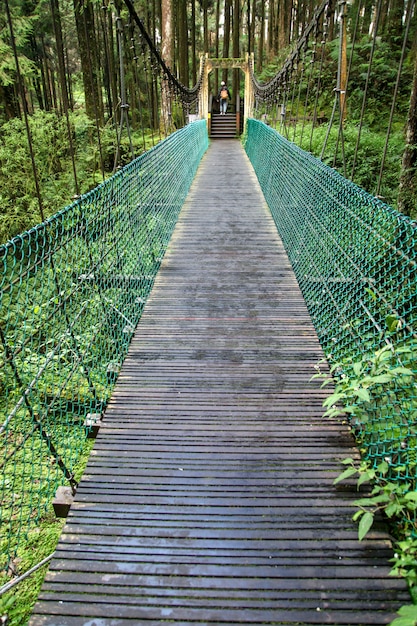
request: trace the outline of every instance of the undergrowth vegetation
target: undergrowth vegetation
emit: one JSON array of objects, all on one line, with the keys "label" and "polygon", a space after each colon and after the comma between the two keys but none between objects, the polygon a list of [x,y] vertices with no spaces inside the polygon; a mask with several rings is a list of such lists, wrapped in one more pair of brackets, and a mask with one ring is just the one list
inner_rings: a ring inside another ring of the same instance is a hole
[{"label": "undergrowth vegetation", "polygon": [[[29,229],[42,221],[24,122],[21,118],[15,118],[0,125],[0,244]],[[37,110],[30,118],[31,136],[44,216],[49,217],[71,203],[76,195],[76,189],[66,119],[54,113]],[[103,181],[101,158],[103,163],[105,177],[112,175],[117,145],[117,136],[113,125],[109,123],[100,131],[100,145],[97,140],[97,131],[94,122],[87,117],[83,111],[70,112],[70,123],[75,154],[76,174],[80,193],[85,193]],[[144,145],[148,150],[157,139],[153,139],[150,132],[132,133],[132,143],[135,156],[139,156],[144,150]],[[126,133],[122,133],[118,166],[123,166],[132,160],[132,152]]]},{"label": "undergrowth vegetation", "polygon": [[[358,522],[358,539],[364,541],[378,515],[382,515],[389,522],[394,544],[391,575],[404,577],[408,583],[413,601],[417,602],[417,455],[417,428],[416,424],[417,406],[416,384],[417,380],[417,348],[411,341],[403,342],[397,341],[396,332],[398,320],[388,317],[386,321],[385,345],[381,348],[364,353],[360,359],[347,358],[339,362],[330,361],[330,370],[317,366],[318,373],[312,378],[323,379],[323,387],[331,383],[335,387],[323,404],[326,409],[325,417],[346,419],[361,453],[361,459],[346,458],[341,461],[345,468],[334,482],[355,479],[359,498],[354,503],[356,510],[352,519]],[[417,622],[417,605],[403,606],[399,612],[399,617],[392,622],[390,626],[415,626]],[[365,487],[365,493],[359,493]]]}]

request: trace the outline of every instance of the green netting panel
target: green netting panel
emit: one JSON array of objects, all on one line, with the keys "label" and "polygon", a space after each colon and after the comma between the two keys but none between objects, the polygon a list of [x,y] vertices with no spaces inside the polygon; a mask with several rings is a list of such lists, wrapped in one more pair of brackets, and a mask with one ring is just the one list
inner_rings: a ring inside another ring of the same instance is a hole
[{"label": "green netting panel", "polygon": [[348,368],[351,378],[357,376],[362,382],[353,392],[358,398],[351,412],[351,424],[359,437],[366,456],[376,465],[385,459],[393,469],[393,475],[403,480],[416,479],[417,422],[416,363],[417,338],[415,328],[417,305],[417,229],[415,223],[367,193],[309,154],[305,152],[259,121],[249,119],[246,143],[246,151],[253,165],[296,275],[321,343],[329,362],[340,365],[339,375],[344,376]]},{"label": "green netting panel", "polygon": [[1,538],[2,568],[14,553],[29,522],[38,521],[50,503],[58,486],[74,482],[73,474],[87,435],[86,417],[103,412],[168,243],[180,210],[201,158],[208,145],[206,124],[203,120],[183,128],[121,170],[110,179],[47,221],[0,247],[1,275],[0,356],[0,431],[2,450],[1,509]]}]

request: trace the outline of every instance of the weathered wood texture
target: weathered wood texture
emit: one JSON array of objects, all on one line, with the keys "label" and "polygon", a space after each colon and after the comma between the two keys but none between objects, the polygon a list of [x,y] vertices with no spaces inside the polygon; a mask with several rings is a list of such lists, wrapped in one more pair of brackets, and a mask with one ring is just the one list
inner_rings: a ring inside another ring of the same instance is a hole
[{"label": "weathered wood texture", "polygon": [[351,521],[353,500],[358,496],[353,486],[332,486],[343,457],[356,454],[345,426],[322,418],[323,392],[318,383],[308,382],[322,353],[298,286],[246,155],[237,140],[214,143],[204,157],[134,338],[30,625],[101,626],[132,624],[340,624],[386,624],[409,598],[403,582],[389,577],[390,542],[383,529],[377,528],[366,542],[358,543],[356,525]]}]

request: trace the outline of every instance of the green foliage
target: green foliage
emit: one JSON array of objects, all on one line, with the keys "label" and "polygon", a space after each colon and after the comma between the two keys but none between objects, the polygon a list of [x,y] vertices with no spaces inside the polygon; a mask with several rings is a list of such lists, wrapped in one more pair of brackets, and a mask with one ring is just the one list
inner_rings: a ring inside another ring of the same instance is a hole
[{"label": "green foliage", "polygon": [[[386,139],[386,130],[379,131],[364,127],[361,134],[361,139],[358,147],[356,147],[358,134],[357,124],[348,121],[343,128],[343,147],[339,134],[339,126],[336,122],[327,138],[326,148],[322,160],[327,164],[349,178],[354,168],[354,174],[353,179],[355,183],[373,195],[376,191]],[[396,206],[402,154],[404,149],[403,129],[397,128],[391,134],[388,146],[380,193],[386,203],[394,207]],[[327,125],[318,126],[313,129],[310,122],[302,128],[302,124],[298,124],[294,141],[305,150],[309,151],[317,157],[321,157],[327,133]]]},{"label": "green foliage", "polygon": [[[39,563],[51,554],[55,549],[65,521],[56,518],[52,512],[42,520],[37,528],[32,530],[29,534],[26,542],[23,542],[14,563],[20,572],[25,572]],[[9,591],[0,597],[0,614],[7,615],[9,626],[25,626],[39,594],[43,579],[47,570],[47,565],[44,566],[19,583]],[[6,576],[2,582],[7,582]]]},{"label": "green foliage", "polygon": [[[409,533],[414,529],[415,513],[417,509],[417,491],[411,491],[411,482],[399,482],[388,478],[392,475],[390,464],[386,461],[381,462],[376,468],[372,468],[369,462],[365,460],[358,463],[351,458],[347,458],[342,463],[348,467],[335,479],[334,484],[357,475],[357,488],[369,484],[374,485],[368,495],[353,502],[359,509],[353,516],[353,521],[359,521],[358,534],[359,540],[363,540],[373,525],[377,513],[381,511],[390,519],[401,519],[402,533]],[[402,564],[396,561],[395,573],[405,575],[414,582],[417,580],[417,572],[413,569],[409,571],[409,562],[405,559]],[[408,549],[417,547],[417,542],[411,541],[412,545],[407,543]],[[399,475],[403,468],[394,468]]]},{"label": "green foliage", "polygon": [[407,605],[400,608],[398,612],[400,617],[396,618],[391,622],[390,626],[417,626],[417,605]]},{"label": "green foliage", "polygon": [[[13,52],[9,42],[10,38],[9,33],[9,29],[4,15],[0,19],[0,86],[10,86],[14,84],[16,80],[16,67]],[[33,16],[19,15],[17,10],[13,11],[13,28],[16,44],[19,51],[25,46],[32,32],[35,19]],[[35,74],[36,69],[34,63],[25,54],[18,54],[19,66],[22,76],[29,78]]]},{"label": "green foliage", "polygon": [[[361,460],[347,458],[342,461],[345,468],[333,483],[355,478],[358,491],[365,487],[365,493],[353,503],[357,508],[352,519],[358,522],[358,539],[363,540],[372,528],[376,515],[382,512],[387,519],[393,521],[393,532],[397,538],[390,575],[404,577],[412,590],[417,586],[417,541],[415,537],[417,509],[416,470],[416,455],[417,439],[415,425],[416,406],[414,389],[416,383],[417,353],[414,347],[408,343],[392,343],[401,327],[401,321],[394,314],[386,317],[386,346],[371,353],[365,353],[359,361],[348,360],[331,366],[330,372],[319,371],[313,378],[323,378],[323,386],[336,382],[334,391],[323,403],[328,417],[342,416],[347,417],[358,442],[363,456]],[[390,626],[415,626],[417,622],[417,606],[403,606],[398,612],[399,616]],[[376,439],[383,442],[383,452],[375,455]]]},{"label": "green foliage", "polygon": [[[24,121],[19,118],[14,118],[0,127],[1,140],[0,146],[0,244],[41,222],[41,218],[34,177],[28,146]],[[30,117],[30,124],[37,174],[39,180],[44,216],[49,217],[71,203],[76,192],[68,136],[66,120],[55,113],[38,111]],[[96,126],[83,112],[79,111],[70,115],[73,144],[76,150],[76,170],[80,191],[84,193],[95,187],[102,179],[100,160],[100,152],[98,147]],[[108,124],[100,133],[101,153],[106,174],[110,175],[113,170],[116,146],[116,133],[112,125]],[[152,138],[147,131],[145,138],[142,132],[133,134],[133,144],[136,157],[152,145]],[[127,133],[122,133],[119,166],[129,162],[132,158]]]}]

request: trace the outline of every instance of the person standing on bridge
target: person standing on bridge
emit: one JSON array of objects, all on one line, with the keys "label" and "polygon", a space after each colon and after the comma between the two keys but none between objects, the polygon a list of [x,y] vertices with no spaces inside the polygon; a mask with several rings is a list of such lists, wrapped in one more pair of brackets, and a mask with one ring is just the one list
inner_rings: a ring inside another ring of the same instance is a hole
[{"label": "person standing on bridge", "polygon": [[230,92],[224,81],[222,81],[221,84],[219,92],[220,110],[220,115],[225,115],[227,110],[228,102],[231,96],[230,97]]}]

